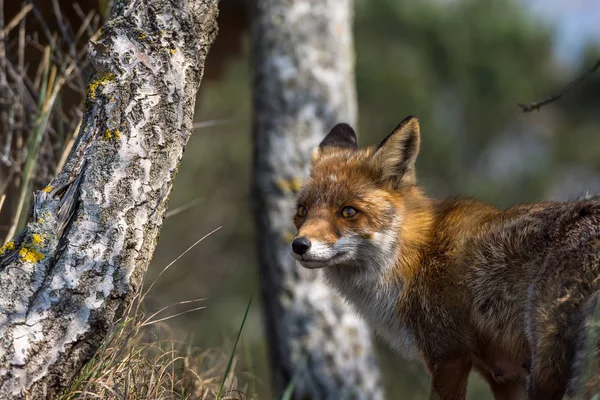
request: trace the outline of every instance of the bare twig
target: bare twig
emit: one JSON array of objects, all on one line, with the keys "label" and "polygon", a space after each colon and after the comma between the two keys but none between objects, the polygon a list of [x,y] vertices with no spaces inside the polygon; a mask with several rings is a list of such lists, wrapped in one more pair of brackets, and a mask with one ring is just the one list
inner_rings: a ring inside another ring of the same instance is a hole
[{"label": "bare twig", "polygon": [[559,99],[568,92],[574,87],[579,84],[586,79],[596,71],[600,66],[600,57],[590,69],[579,76],[574,80],[567,85],[560,91],[554,95],[541,101],[529,104],[524,104],[520,103],[518,104],[522,109],[524,113],[530,112],[534,110],[538,110],[542,107],[555,101]]},{"label": "bare twig", "polygon": [[[92,22],[91,26],[85,23],[81,25],[86,27],[86,31],[88,36],[91,37],[98,31],[98,26]],[[82,21],[85,21],[87,18],[85,14],[81,8],[78,3],[73,3],[73,9],[74,9],[76,13]],[[98,15],[94,13],[94,17]]]},{"label": "bare twig", "polygon": [[52,0],[52,5],[57,24],[62,35],[66,42],[72,42],[73,40],[70,24],[67,22],[69,21],[63,18],[63,13],[60,8],[60,4],[59,4],[58,0]]},{"label": "bare twig", "polygon": [[4,24],[4,0],[0,0],[0,28],[2,28],[0,32],[0,82],[2,86],[6,86],[7,82],[6,81],[6,46]]},{"label": "bare twig", "polygon": [[33,6],[32,4],[27,4],[23,6],[23,7],[19,12],[3,29],[3,36],[7,36],[11,30],[15,28],[25,17],[28,13],[32,10]]},{"label": "bare twig", "polygon": [[56,168],[56,175],[62,170],[64,166],[68,156],[73,146],[75,140],[80,129],[82,122],[80,118],[79,121],[75,128],[73,133],[68,141],[64,146],[63,151]]},{"label": "bare twig", "polygon": [[6,195],[5,194],[5,193],[9,185],[12,180],[14,174],[14,170],[9,170],[8,175],[6,178],[5,182],[0,182],[0,196]]}]

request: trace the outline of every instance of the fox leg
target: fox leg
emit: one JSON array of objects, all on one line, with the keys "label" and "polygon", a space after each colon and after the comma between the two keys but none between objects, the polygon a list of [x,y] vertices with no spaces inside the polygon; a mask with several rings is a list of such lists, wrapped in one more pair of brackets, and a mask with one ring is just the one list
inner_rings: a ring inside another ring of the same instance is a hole
[{"label": "fox leg", "polygon": [[526,385],[524,380],[520,378],[514,378],[501,381],[497,380],[493,375],[487,372],[480,371],[481,374],[488,383],[493,394],[494,400],[524,400],[527,398],[526,393]]},{"label": "fox leg", "polygon": [[431,381],[430,400],[462,400],[466,398],[466,393],[468,377],[471,369],[472,363],[469,357],[459,357],[450,359],[438,359],[431,363],[428,363],[432,376]]},{"label": "fox leg", "polygon": [[526,398],[525,382],[517,379],[504,382],[498,383],[500,382],[491,383],[490,386],[495,400],[525,400]]}]

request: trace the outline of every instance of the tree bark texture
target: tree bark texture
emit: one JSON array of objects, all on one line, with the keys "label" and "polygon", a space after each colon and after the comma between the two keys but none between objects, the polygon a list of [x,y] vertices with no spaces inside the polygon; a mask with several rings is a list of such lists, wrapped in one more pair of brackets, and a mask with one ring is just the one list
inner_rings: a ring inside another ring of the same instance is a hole
[{"label": "tree bark texture", "polygon": [[308,176],[312,151],[336,122],[354,123],[356,119],[356,103],[352,33],[352,0],[257,0],[253,6],[252,49],[253,62],[254,148],[254,167],[253,190],[262,291],[276,397],[293,381],[296,398],[330,399],[339,398],[378,399],[383,397],[381,380],[368,328],[362,320],[344,304],[340,297],[327,287],[318,272],[301,269],[289,255],[289,243],[296,232],[291,220],[295,211],[295,198],[303,180]]},{"label": "tree bark texture", "polygon": [[104,27],[100,39],[90,45],[89,55],[94,71],[90,82],[82,128],[64,169],[45,189],[35,194],[31,220],[26,229],[0,250],[0,399],[19,398],[53,398],[60,393],[99,346],[111,324],[120,316],[138,291],[157,242],[174,178],[186,144],[191,134],[196,95],[201,81],[205,59],[217,32],[218,0],[117,0],[114,5],[111,19]]}]

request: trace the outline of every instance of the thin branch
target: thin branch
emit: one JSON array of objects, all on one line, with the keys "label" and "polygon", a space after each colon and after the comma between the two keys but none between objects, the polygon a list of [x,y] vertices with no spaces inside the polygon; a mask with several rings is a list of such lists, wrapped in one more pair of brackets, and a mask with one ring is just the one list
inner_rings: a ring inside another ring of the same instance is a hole
[{"label": "thin branch", "polygon": [[15,172],[14,170],[9,170],[8,174],[6,177],[6,178],[5,182],[0,183],[0,196],[5,195],[7,189],[13,178],[13,176]]},{"label": "thin branch", "polygon": [[62,154],[58,163],[56,167],[56,174],[61,172],[66,162],[67,158],[70,153],[73,146],[75,140],[80,129],[82,121],[80,118],[75,128],[73,133],[72,133],[68,142],[64,146]]},{"label": "thin branch", "polygon": [[[82,21],[86,21],[87,19],[86,15],[85,14],[77,2],[72,4],[74,10],[78,16]],[[86,24],[86,28],[87,34],[90,37],[94,36],[97,32],[99,27],[95,25],[92,20],[92,26],[89,25],[91,24]],[[90,13],[94,13],[94,16],[98,16],[97,15],[94,11]]]},{"label": "thin branch", "polygon": [[0,0],[0,28],[2,28],[0,31],[0,82],[3,86],[7,86],[6,77],[6,42],[5,37],[6,39],[4,28],[4,0]]},{"label": "thin branch", "polygon": [[9,35],[7,34],[18,25],[32,9],[34,5],[30,4],[27,4],[23,6],[23,7],[19,12],[3,29],[3,34],[5,37]]},{"label": "thin branch", "polygon": [[555,101],[559,99],[577,85],[586,79],[596,71],[600,66],[600,57],[591,68],[564,87],[561,91],[550,97],[538,102],[532,103],[528,105],[520,103],[518,104],[522,109],[526,113],[530,112],[534,110],[538,110],[542,107]]}]

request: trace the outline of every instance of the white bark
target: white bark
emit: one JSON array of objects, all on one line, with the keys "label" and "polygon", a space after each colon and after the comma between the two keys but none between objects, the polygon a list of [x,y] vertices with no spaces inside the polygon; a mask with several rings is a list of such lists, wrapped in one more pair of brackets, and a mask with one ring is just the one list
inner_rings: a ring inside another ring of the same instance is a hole
[{"label": "white bark", "polygon": [[32,220],[24,231],[0,251],[0,398],[54,398],[93,354],[106,334],[109,324],[119,317],[138,290],[155,247],[178,165],[191,132],[196,94],[200,84],[206,55],[216,35],[217,0],[115,0],[112,18],[104,28],[100,40],[90,46],[89,57],[95,70],[90,85],[82,128],[64,169],[45,190],[35,194]]},{"label": "white bark", "polygon": [[309,171],[311,153],[332,126],[339,122],[356,123],[356,98],[354,84],[354,58],[351,32],[352,0],[256,0],[253,11],[254,127],[255,148],[253,181],[261,279],[266,322],[276,396],[280,395],[293,378],[295,385],[295,398],[332,399],[344,398],[377,399],[384,395],[368,327],[324,283],[320,276],[295,264],[289,253],[288,245],[295,232],[292,220],[295,208],[295,195]]}]

